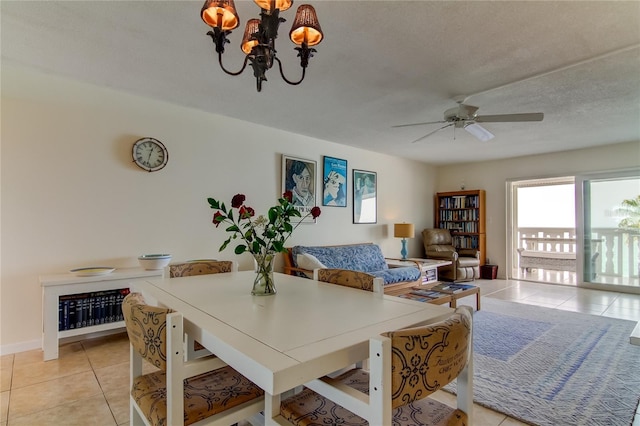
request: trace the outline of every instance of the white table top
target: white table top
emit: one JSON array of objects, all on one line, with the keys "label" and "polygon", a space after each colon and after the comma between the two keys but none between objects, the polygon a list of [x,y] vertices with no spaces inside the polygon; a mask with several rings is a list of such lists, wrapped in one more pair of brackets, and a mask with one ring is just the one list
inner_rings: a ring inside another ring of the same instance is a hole
[{"label": "white table top", "polygon": [[451,313],[451,308],[392,297],[282,274],[275,274],[276,296],[254,296],[250,294],[255,273],[250,271],[179,278],[160,278],[134,282],[133,287],[144,295],[178,311],[204,331],[203,335],[195,338],[270,394],[277,394],[367,357],[369,339],[383,332],[439,320]]}]

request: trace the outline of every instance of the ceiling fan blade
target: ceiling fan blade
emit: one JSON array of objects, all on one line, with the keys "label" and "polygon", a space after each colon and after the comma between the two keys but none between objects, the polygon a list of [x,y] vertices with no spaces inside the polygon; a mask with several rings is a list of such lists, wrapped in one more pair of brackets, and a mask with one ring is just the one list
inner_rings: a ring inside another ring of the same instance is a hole
[{"label": "ceiling fan blade", "polygon": [[442,120],[438,121],[426,122],[420,123],[404,124],[400,125],[396,125],[392,126],[393,128],[404,127],[412,126],[425,125],[431,124],[446,123],[446,121]]},{"label": "ceiling fan blade", "polygon": [[471,134],[481,141],[485,142],[494,138],[495,136],[490,132],[478,124],[472,123],[465,126],[464,125],[464,129]]},{"label": "ceiling fan blade", "polygon": [[450,123],[437,129],[417,139],[411,142],[414,143],[415,143],[427,138],[428,137],[432,135],[441,130],[454,125],[456,123]]},{"label": "ceiling fan blade", "polygon": [[520,122],[539,121],[543,121],[544,113],[519,113],[517,114],[510,114],[488,115],[484,115],[476,116],[474,120],[477,122]]}]

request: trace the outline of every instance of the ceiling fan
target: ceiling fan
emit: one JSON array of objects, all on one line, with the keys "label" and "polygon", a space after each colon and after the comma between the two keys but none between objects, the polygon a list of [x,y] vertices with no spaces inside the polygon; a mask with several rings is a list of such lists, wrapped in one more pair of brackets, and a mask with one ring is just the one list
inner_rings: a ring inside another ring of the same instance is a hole
[{"label": "ceiling fan", "polygon": [[510,114],[488,115],[477,115],[476,113],[479,108],[475,106],[465,104],[460,100],[457,107],[450,108],[444,112],[444,120],[428,122],[397,125],[391,127],[402,127],[443,123],[447,124],[413,141],[412,143],[420,141],[443,129],[453,126],[456,128],[463,128],[481,141],[487,141],[493,138],[493,134],[477,123],[498,122],[520,122],[543,121],[544,113],[524,113]]}]

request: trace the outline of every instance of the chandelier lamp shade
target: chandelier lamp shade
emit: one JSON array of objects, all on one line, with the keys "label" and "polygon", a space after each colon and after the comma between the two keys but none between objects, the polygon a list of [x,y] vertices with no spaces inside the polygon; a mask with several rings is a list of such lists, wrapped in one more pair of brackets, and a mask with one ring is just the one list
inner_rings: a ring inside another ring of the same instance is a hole
[{"label": "chandelier lamp shade", "polygon": [[410,223],[398,223],[394,225],[394,238],[402,238],[402,246],[401,253],[402,259],[407,259],[407,247],[406,242],[407,244],[406,238],[414,238],[414,225]]},{"label": "chandelier lamp shade", "polygon": [[252,68],[256,79],[257,91],[261,91],[263,81],[267,81],[266,72],[277,62],[281,77],[287,84],[298,85],[304,80],[307,67],[310,59],[317,50],[312,47],[323,41],[323,35],[314,7],[307,4],[299,5],[289,35],[290,39],[296,46],[302,72],[300,79],[296,81],[291,81],[285,77],[281,61],[276,55],[276,41],[279,25],[286,21],[280,14],[292,6],[294,0],[253,0],[261,8],[260,19],[256,18],[247,21],[240,47],[245,55],[243,65],[239,71],[233,72],[226,69],[222,61],[222,57],[225,51],[225,44],[229,42],[228,35],[241,23],[233,0],[206,0],[201,11],[201,19],[213,29],[207,33],[212,39],[217,53],[220,66],[225,73],[234,76],[241,74],[249,64]]}]

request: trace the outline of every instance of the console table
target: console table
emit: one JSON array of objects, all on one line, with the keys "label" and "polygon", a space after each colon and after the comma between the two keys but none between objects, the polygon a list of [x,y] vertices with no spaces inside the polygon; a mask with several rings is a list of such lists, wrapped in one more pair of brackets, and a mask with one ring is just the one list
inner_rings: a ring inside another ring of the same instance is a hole
[{"label": "console table", "polygon": [[109,274],[96,276],[80,276],[70,273],[46,275],[40,276],[39,280],[42,288],[43,304],[43,331],[42,344],[45,361],[58,358],[59,339],[115,329],[125,328],[124,321],[118,321],[65,330],[59,330],[59,322],[60,314],[59,307],[60,297],[77,294],[115,290],[129,288],[129,283],[134,279],[153,277],[159,277],[163,275],[163,270],[146,270],[139,268],[119,268]]}]

